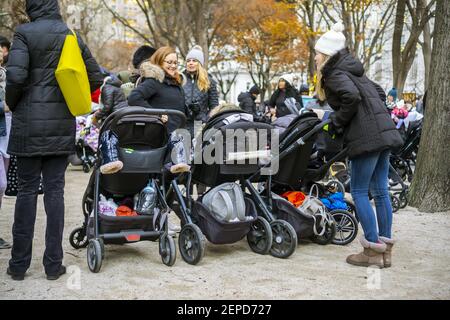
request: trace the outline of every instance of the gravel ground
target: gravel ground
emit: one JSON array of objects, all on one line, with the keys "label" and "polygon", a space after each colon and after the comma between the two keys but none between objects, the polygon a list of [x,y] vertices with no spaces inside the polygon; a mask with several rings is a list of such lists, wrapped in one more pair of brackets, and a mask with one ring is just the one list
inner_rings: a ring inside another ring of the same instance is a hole
[{"label": "gravel ground", "polygon": [[[69,168],[66,177],[66,218],[64,238],[64,263],[68,268],[69,274],[54,282],[46,281],[41,259],[44,251],[45,217],[41,195],[39,201],[33,250],[33,260],[24,282],[13,282],[6,274],[7,263],[10,256],[9,250],[0,250],[0,299],[226,299],[450,299],[450,247],[443,244],[450,242],[450,212],[430,214],[420,213],[409,207],[394,215],[394,234],[398,241],[394,248],[393,267],[382,270],[349,266],[345,261],[346,255],[360,251],[358,240],[344,247],[334,245],[322,246],[306,242],[300,244],[293,256],[285,260],[254,254],[249,248],[245,240],[232,245],[219,246],[208,243],[205,256],[200,265],[192,266],[185,263],[179,254],[174,267],[168,267],[162,264],[158,251],[158,244],[154,242],[143,242],[121,246],[106,246],[106,256],[99,274],[92,274],[87,267],[85,250],[76,250],[71,247],[68,240],[70,232],[82,223],[81,200],[89,176],[76,168]],[[11,240],[11,228],[13,221],[14,198],[4,199],[0,217],[0,235],[7,240]]]}]

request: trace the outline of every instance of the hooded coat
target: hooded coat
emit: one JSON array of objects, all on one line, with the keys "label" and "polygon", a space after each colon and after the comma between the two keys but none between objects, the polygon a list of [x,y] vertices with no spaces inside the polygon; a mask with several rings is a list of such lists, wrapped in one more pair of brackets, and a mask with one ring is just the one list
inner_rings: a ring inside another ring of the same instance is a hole
[{"label": "hooded coat", "polygon": [[403,143],[402,139],[385,107],[384,102],[386,98],[384,91],[381,87],[367,78],[364,74],[363,65],[351,55],[347,49],[343,49],[329,59],[322,70],[322,84],[329,104],[335,112],[330,115],[332,122],[335,127],[344,131],[344,141],[348,149],[348,155],[350,159],[362,155],[400,147]]},{"label": "hooded coat", "polygon": [[[137,106],[154,109],[171,109],[180,111],[185,113],[185,100],[182,86],[177,83],[167,75],[162,68],[149,62],[143,62],[140,67],[141,77],[141,81],[128,97],[128,102],[129,106]],[[168,127],[168,131],[172,132],[179,127],[181,121],[177,117],[169,116]]]},{"label": "hooded coat", "polygon": [[[55,77],[55,73],[66,37],[70,32],[66,24],[62,21],[57,0],[26,0],[26,11],[32,22],[20,25],[16,28],[7,66],[6,102],[13,113],[12,125],[8,150],[9,154],[25,157],[33,156],[66,155],[75,153],[75,118],[70,112]],[[77,38],[87,70],[92,92],[100,87],[103,79],[97,63],[80,37]]]},{"label": "hooded coat", "polygon": [[99,119],[105,119],[112,113],[123,108],[128,106],[126,97],[124,93],[121,88],[122,83],[118,78],[107,77],[104,84],[101,89],[101,101],[103,108],[95,115]]}]

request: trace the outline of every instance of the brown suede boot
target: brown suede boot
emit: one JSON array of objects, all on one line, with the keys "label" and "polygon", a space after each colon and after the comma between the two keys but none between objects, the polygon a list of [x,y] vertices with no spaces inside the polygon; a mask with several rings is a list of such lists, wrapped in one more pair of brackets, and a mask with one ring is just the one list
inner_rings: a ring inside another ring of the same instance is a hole
[{"label": "brown suede boot", "polygon": [[364,249],[361,253],[348,256],[346,260],[349,264],[366,267],[373,266],[377,266],[382,269],[384,266],[383,258],[383,254],[386,250],[386,244],[382,242],[380,243],[373,243],[368,241],[364,238],[361,238],[360,241]]},{"label": "brown suede boot", "polygon": [[100,169],[101,173],[105,175],[108,174],[112,174],[116,173],[122,169],[123,167],[123,162],[119,160],[117,161],[115,161],[107,163],[101,166]]},{"label": "brown suede boot", "polygon": [[383,254],[384,267],[386,268],[391,267],[392,263],[392,248],[395,242],[393,239],[391,239],[384,237],[379,237],[380,240],[386,244],[386,250]]}]

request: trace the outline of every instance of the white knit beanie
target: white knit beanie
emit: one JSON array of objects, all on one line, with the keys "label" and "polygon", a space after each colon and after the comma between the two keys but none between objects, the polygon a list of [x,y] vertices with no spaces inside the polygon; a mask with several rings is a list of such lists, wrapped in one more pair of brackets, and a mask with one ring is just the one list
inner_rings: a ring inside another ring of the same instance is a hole
[{"label": "white knit beanie", "polygon": [[344,27],[342,23],[338,22],[332,26],[331,30],[322,35],[317,42],[315,46],[315,50],[325,55],[332,56],[338,52],[346,47],[346,39],[343,33]]},{"label": "white knit beanie", "polygon": [[293,85],[294,79],[294,74],[290,73],[291,74],[282,74],[284,75],[280,76],[279,81],[282,79],[289,83],[292,87],[294,84]]},{"label": "white knit beanie", "polygon": [[193,59],[197,60],[203,67],[204,63],[204,56],[202,48],[198,45],[195,45],[189,52],[186,57],[186,60]]}]

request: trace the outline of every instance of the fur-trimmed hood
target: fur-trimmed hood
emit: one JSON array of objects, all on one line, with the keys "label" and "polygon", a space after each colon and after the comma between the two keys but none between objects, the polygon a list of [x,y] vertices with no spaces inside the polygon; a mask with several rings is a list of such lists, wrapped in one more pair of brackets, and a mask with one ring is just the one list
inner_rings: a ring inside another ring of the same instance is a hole
[{"label": "fur-trimmed hood", "polygon": [[157,65],[153,64],[149,61],[145,61],[140,65],[139,72],[141,77],[148,78],[152,78],[157,80],[162,83],[164,81],[165,77],[165,73],[163,69]]}]

